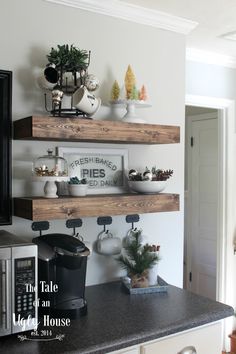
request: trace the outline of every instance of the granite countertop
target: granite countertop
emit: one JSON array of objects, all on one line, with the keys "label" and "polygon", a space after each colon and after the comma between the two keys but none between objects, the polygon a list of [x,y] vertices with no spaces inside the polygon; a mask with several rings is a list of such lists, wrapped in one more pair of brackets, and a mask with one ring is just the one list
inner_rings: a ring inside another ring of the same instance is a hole
[{"label": "granite countertop", "polygon": [[[19,338],[15,335],[0,338],[0,352],[10,354],[47,354],[54,353],[61,354],[74,353],[101,354],[106,353],[126,347],[172,334],[222,319],[229,316],[233,315],[234,312],[232,307],[193,294],[189,292],[173,286],[169,286],[167,293],[159,293],[136,295],[130,295],[125,292],[120,282],[114,282],[110,283],[86,287],[86,297],[88,304],[88,315],[72,321],[69,327],[52,328],[52,332],[51,341],[27,340],[20,342]],[[52,340],[58,334],[65,334],[63,341],[56,340]],[[30,332],[22,333],[31,339]]]}]

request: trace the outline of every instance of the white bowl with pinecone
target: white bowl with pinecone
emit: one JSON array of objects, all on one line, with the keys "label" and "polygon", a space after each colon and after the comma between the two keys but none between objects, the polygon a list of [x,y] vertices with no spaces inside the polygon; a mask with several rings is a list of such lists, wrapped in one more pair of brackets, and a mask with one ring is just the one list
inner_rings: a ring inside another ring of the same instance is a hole
[{"label": "white bowl with pinecone", "polygon": [[173,174],[173,170],[167,170],[157,169],[156,167],[152,167],[152,169],[148,169],[147,166],[145,170],[143,173],[138,171],[134,169],[129,170],[128,180],[128,184],[130,189],[135,192],[140,193],[148,194],[149,193],[159,193],[163,191],[166,187],[168,180],[172,175]]}]

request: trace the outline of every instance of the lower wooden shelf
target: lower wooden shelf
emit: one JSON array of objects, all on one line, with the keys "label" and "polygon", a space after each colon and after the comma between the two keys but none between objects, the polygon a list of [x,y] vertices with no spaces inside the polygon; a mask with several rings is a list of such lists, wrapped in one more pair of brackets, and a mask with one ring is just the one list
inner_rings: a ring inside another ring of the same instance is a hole
[{"label": "lower wooden shelf", "polygon": [[179,210],[179,194],[173,194],[161,193],[159,194],[150,194],[146,195],[142,194],[123,194],[101,195],[88,195],[84,197],[61,197],[57,199],[48,199],[40,197],[22,198],[14,198],[14,215],[20,217],[31,220],[36,221],[58,219],[63,219],[83,217],[91,217],[111,215],[125,215],[137,213],[141,214],[146,213],[177,211]]}]

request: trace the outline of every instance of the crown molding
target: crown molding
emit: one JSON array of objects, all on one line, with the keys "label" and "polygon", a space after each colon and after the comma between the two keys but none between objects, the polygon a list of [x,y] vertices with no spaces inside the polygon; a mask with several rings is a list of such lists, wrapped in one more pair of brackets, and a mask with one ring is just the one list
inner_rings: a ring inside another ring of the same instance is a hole
[{"label": "crown molding", "polygon": [[187,48],[186,51],[186,59],[187,61],[191,61],[198,62],[206,64],[215,65],[232,68],[236,68],[236,58],[232,56],[229,56],[207,51],[201,50],[194,48]]},{"label": "crown molding", "polygon": [[133,22],[150,26],[183,34],[188,35],[199,23],[194,21],[171,15],[167,13],[161,12],[151,9],[131,4],[117,0],[45,0],[45,1],[72,7],[114,17],[126,20]]}]

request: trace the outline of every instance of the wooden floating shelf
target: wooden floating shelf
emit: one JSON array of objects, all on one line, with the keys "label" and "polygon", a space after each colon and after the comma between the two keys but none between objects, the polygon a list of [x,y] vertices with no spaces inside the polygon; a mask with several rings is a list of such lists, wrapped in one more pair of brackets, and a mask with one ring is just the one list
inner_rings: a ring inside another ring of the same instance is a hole
[{"label": "wooden floating shelf", "polygon": [[162,212],[179,211],[179,194],[172,194],[162,193],[160,194],[150,194],[146,195],[142,194],[123,194],[101,195],[88,195],[84,197],[62,197],[54,199],[48,199],[40,197],[28,198],[14,198],[14,215],[16,216],[35,221],[45,220],[74,218],[83,217],[93,217],[111,215],[124,215],[138,213],[149,213]]},{"label": "wooden floating shelf", "polygon": [[14,122],[14,139],[35,140],[62,141],[100,142],[105,143],[142,144],[166,144],[179,143],[180,139],[180,128],[177,126],[162,125],[146,124],[128,123],[117,121],[110,121],[94,120],[79,118],[65,118],[45,116],[31,116],[26,118],[21,119]]}]

